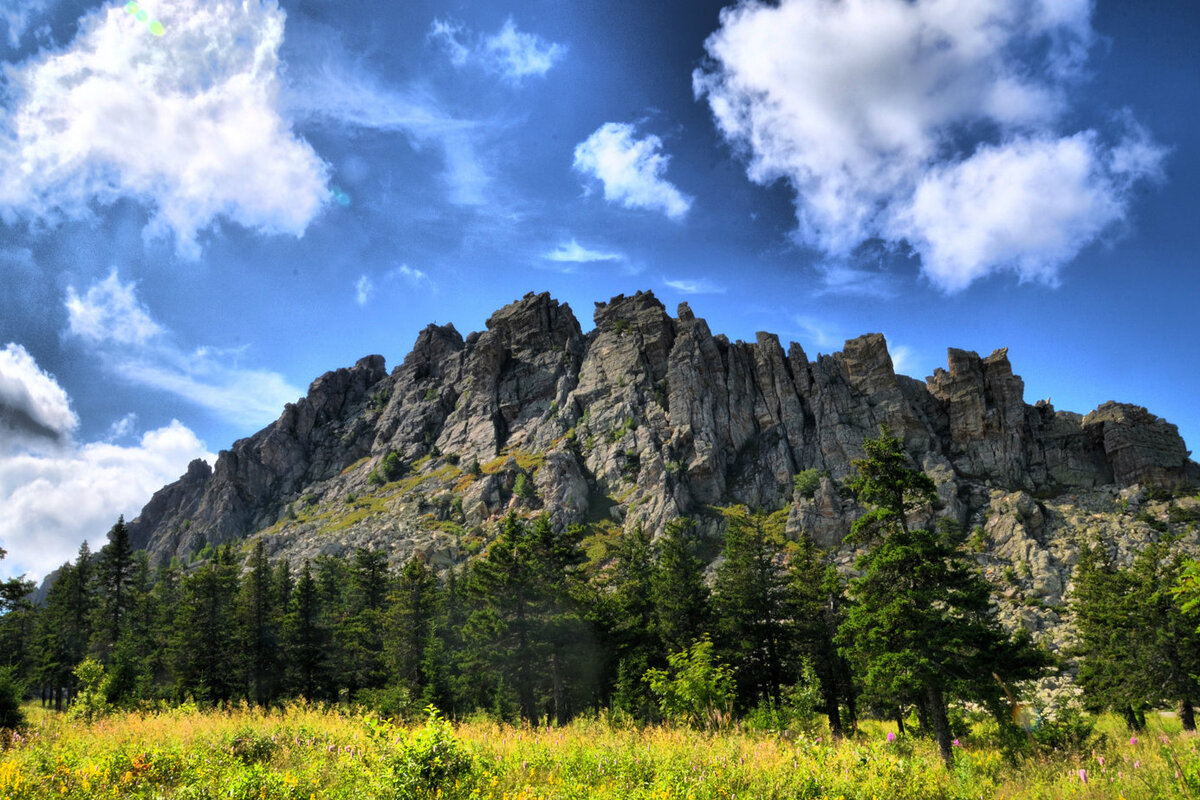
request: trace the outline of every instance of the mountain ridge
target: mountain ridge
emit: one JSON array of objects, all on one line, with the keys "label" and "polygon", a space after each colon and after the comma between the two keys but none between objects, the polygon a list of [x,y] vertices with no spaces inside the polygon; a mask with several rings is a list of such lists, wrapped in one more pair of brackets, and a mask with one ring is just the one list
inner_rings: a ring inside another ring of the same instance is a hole
[{"label": "mountain ridge", "polygon": [[[789,536],[806,530],[822,547],[837,548],[860,510],[842,487],[864,440],[886,424],[937,485],[941,504],[935,513],[967,529],[994,526],[1008,511],[1024,532],[1037,531],[1029,521],[1065,497],[1096,508],[1182,490],[1200,477],[1175,426],[1138,406],[1110,401],[1085,415],[1024,402],[1024,385],[1002,348],[985,357],[950,347],[947,365],[922,382],[896,373],[881,333],[849,339],[841,351],[810,360],[796,342],[785,351],[776,335],[760,331],[752,344],[713,334],[684,302],[672,318],[652,292],[596,302],[593,330],[584,334],[570,306],[533,292],[490,315],[485,329],[463,337],[452,325],[427,325],[410,352],[389,374],[382,356],[372,355],[316,378],[305,397],[286,406],[277,421],[220,453],[214,465],[194,461],[180,480],[159,490],[129,527],[133,542],[159,563],[244,537],[263,537],[274,555],[295,560],[367,546],[386,548],[396,562],[419,552],[440,567],[462,561],[485,544],[490,524],[507,512],[548,513],[554,525],[585,524],[596,547],[638,523],[657,531],[679,515],[699,518],[701,533],[719,534],[717,507],[738,503],[772,510],[790,505]],[[792,476],[812,468],[823,476],[811,498],[797,495]],[[1056,598],[1069,577],[1070,554],[1059,557]],[[1021,558],[1046,561],[1054,547],[1047,539]]]}]

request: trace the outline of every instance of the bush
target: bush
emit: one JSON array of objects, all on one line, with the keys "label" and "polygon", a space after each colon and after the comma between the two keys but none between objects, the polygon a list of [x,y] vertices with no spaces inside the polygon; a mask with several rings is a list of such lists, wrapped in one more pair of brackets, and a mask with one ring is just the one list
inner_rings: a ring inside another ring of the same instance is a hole
[{"label": "bush", "polygon": [[385,480],[389,482],[397,480],[404,474],[406,468],[395,451],[389,451],[385,456],[380,466],[380,473]]},{"label": "bush", "polygon": [[416,799],[457,796],[453,789],[458,784],[465,785],[475,768],[474,759],[462,742],[455,736],[451,727],[434,706],[426,707],[427,719],[425,726],[406,735],[402,730],[377,718],[367,718],[366,723],[372,736],[382,743],[398,742],[387,759],[395,798]]},{"label": "bush", "polygon": [[525,472],[520,472],[516,477],[513,489],[514,493],[523,500],[532,500],[536,495],[536,489],[533,482]]},{"label": "bush", "polygon": [[80,683],[81,688],[70,708],[68,715],[70,719],[80,719],[88,724],[108,714],[112,709],[106,699],[108,681],[104,666],[95,659],[87,658],[77,666],[73,672]]},{"label": "bush", "polygon": [[646,671],[645,678],[652,693],[657,697],[662,715],[668,720],[697,727],[714,728],[721,726],[730,716],[736,688],[731,669],[714,658],[712,641],[706,635],[688,649],[668,656],[669,670],[653,669]]},{"label": "bush", "polygon": [[820,483],[820,474],[818,470],[814,469],[806,469],[796,474],[793,479],[795,492],[799,496],[811,499],[814,497]]},{"label": "bush", "polygon": [[19,729],[25,727],[26,721],[20,705],[25,691],[23,684],[17,680],[15,666],[0,667],[0,729]]}]

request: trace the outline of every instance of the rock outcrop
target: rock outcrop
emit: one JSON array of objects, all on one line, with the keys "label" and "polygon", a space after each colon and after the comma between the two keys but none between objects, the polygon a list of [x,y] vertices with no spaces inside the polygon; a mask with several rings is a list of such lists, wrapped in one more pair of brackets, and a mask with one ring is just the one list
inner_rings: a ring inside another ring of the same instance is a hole
[{"label": "rock outcrop", "polygon": [[[682,303],[672,318],[651,292],[596,303],[593,329],[585,335],[571,309],[545,294],[531,294],[492,314],[484,331],[463,337],[450,325],[422,329],[411,353],[389,374],[380,355],[323,375],[269,427],[221,452],[214,466],[194,462],[179,481],[159,491],[129,526],[135,542],[159,561],[256,535],[278,556],[299,559],[361,546],[386,547],[398,560],[420,551],[442,565],[467,557],[485,542],[492,524],[505,513],[548,513],[554,526],[584,525],[606,536],[639,523],[659,532],[670,519],[690,515],[712,534],[720,531],[718,507],[738,503],[771,510],[791,505],[788,531],[837,549],[860,509],[843,487],[865,440],[886,424],[938,486],[940,515],[978,532],[988,564],[1024,564],[1025,588],[1054,608],[1069,584],[1070,548],[1060,543],[1065,513],[1043,508],[1071,497],[1114,498],[1119,491],[1171,491],[1186,485],[1196,470],[1175,427],[1139,407],[1108,402],[1086,416],[1028,404],[1004,348],[986,357],[951,348],[947,366],[922,382],[896,373],[882,334],[869,334],[847,341],[842,351],[811,360],[794,342],[786,350],[773,334],[759,333],[754,342],[728,341]],[[793,497],[792,477],[805,468],[823,473],[814,498]]]}]

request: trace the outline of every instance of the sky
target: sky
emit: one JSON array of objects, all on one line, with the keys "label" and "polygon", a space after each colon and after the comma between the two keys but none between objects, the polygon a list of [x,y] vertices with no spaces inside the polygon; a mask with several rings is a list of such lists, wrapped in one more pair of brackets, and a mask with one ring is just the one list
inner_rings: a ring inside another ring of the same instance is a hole
[{"label": "sky", "polygon": [[775,2],[513,0],[484,2],[269,0],[0,0],[0,543],[8,552],[0,573],[38,578],[74,555],[84,538],[97,549],[120,513],[131,519],[157,488],[269,423],[319,375],[376,352],[398,365],[428,322],[480,331],[491,312],[531,291],[549,291],[591,329],[592,302],[652,289],[672,314],[683,300],[717,332],[750,342],[760,329],[801,344],[811,360],[866,332],[884,332],[897,370],[921,380],[946,363],[946,347],[1008,352],[1030,402],[1049,397],[1057,409],[1084,413],[1109,400],[1137,403],[1176,424],[1190,446],[1200,442],[1197,188],[1200,182],[1200,6],[1191,0],[782,0]]}]

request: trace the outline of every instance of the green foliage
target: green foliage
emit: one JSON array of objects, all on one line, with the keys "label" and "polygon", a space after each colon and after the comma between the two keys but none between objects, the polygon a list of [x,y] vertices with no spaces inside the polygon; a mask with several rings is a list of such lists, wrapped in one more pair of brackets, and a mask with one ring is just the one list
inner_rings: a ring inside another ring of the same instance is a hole
[{"label": "green foliage", "polygon": [[731,719],[736,686],[732,670],[714,657],[712,640],[705,636],[686,649],[668,656],[668,669],[648,669],[644,678],[653,694],[657,697],[663,717],[673,722],[708,729],[724,727]]},{"label": "green foliage", "polygon": [[10,666],[0,667],[0,729],[18,730],[24,728],[26,723],[25,715],[21,707],[21,702],[25,692],[25,687],[18,679],[16,675],[16,666]]},{"label": "green foliage", "polygon": [[402,477],[405,471],[405,467],[398,454],[393,451],[389,451],[384,457],[379,467],[380,473],[387,482],[395,481]]},{"label": "green foliage", "polygon": [[798,496],[810,499],[814,497],[817,489],[819,488],[821,475],[819,471],[815,469],[805,469],[794,475],[793,482],[795,492]]},{"label": "green foliage", "polygon": [[518,473],[514,483],[513,492],[523,500],[529,501],[536,498],[536,488],[532,479],[523,471]]},{"label": "green foliage", "polygon": [[392,781],[397,797],[418,800],[445,796],[458,783],[468,779],[475,769],[475,762],[471,754],[454,735],[452,728],[434,706],[428,706],[425,726],[403,737],[390,763]]},{"label": "green foliage", "polygon": [[74,673],[79,682],[80,689],[70,709],[69,718],[82,720],[85,724],[89,724],[111,712],[111,707],[105,698],[107,680],[104,666],[95,659],[87,658],[75,668]]},{"label": "green foliage", "polygon": [[900,441],[890,434],[886,426],[881,426],[879,438],[865,440],[863,447],[866,457],[852,461],[856,473],[846,486],[857,498],[860,503],[874,507],[852,524],[851,541],[867,543],[894,531],[907,528],[907,514],[934,503],[936,492],[934,482],[921,471],[911,466],[911,459],[903,450]]}]

